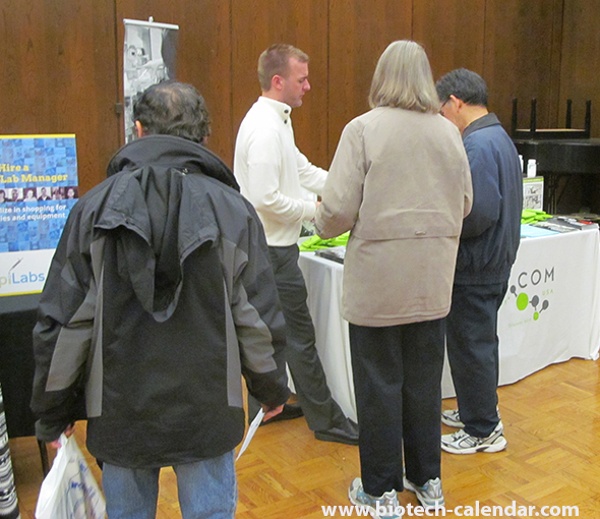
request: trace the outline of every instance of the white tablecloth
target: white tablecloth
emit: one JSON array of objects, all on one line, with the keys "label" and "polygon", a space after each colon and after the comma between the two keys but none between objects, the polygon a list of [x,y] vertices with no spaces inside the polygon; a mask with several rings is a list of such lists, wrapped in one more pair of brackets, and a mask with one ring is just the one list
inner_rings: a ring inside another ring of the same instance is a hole
[{"label": "white tablecloth", "polygon": [[[553,363],[564,361],[574,357],[589,359],[597,359],[600,346],[600,233],[591,229],[548,236],[522,239],[517,258],[510,277],[508,291],[499,313],[500,363],[500,385],[513,383]],[[300,264],[308,289],[308,305],[315,324],[317,336],[317,347],[333,396],[348,416],[356,421],[356,414],[347,322],[341,318],[341,304],[343,265],[321,258],[310,252],[300,254]],[[442,382],[443,398],[455,396],[447,363]]]}]

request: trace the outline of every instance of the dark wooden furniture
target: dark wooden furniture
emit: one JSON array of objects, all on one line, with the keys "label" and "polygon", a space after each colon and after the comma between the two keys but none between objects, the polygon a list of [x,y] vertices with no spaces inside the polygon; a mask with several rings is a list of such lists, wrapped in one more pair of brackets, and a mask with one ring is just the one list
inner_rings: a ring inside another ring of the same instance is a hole
[{"label": "dark wooden furniture", "polygon": [[511,136],[525,165],[531,159],[536,159],[538,175],[544,176],[545,192],[545,198],[544,209],[550,214],[556,213],[560,199],[559,186],[561,178],[567,177],[567,182],[575,175],[585,175],[586,186],[583,191],[580,203],[588,207],[592,207],[592,196],[600,174],[600,139],[591,139],[591,100],[586,102],[585,122],[583,128],[572,128],[571,100],[567,101],[565,128],[538,129],[536,122],[536,100],[532,99],[531,106],[530,124],[529,128],[517,128],[517,100],[513,99],[511,130]]},{"label": "dark wooden furniture", "polygon": [[534,97],[531,102],[530,115],[530,124],[529,128],[518,128],[518,100],[514,98],[512,104],[511,131],[512,139],[525,140],[585,139],[589,139],[591,135],[591,100],[586,101],[586,107],[584,128],[572,128],[572,100],[568,98],[567,102],[565,128],[545,128],[541,129],[537,128],[537,101]]},{"label": "dark wooden furniture", "polygon": [[[32,342],[32,332],[35,324],[39,295],[28,295],[24,296],[8,296],[0,298],[0,381],[2,385],[8,437],[35,436],[35,418],[30,408],[30,403],[34,370],[34,364]],[[48,472],[49,468],[47,452],[45,443],[38,441],[44,475]]]}]

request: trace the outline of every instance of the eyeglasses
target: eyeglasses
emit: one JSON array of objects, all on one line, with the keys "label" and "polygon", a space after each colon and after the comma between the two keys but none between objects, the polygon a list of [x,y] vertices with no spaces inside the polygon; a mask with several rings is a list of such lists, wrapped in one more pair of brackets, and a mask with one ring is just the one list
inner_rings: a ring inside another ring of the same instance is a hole
[{"label": "eyeglasses", "polygon": [[440,114],[443,115],[443,109],[446,105],[447,103],[451,101],[451,100],[452,99],[448,98],[441,104],[439,111]]}]

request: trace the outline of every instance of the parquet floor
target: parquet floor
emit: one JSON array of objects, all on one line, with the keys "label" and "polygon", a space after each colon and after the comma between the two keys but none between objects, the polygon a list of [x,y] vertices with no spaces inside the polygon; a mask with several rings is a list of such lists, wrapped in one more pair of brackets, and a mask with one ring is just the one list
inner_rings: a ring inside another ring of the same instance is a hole
[{"label": "parquet floor", "polygon": [[[555,517],[575,516],[574,512],[560,511],[563,506],[578,507],[579,517],[594,519],[600,516],[600,363],[594,361],[574,359],[568,362],[551,366],[515,384],[500,388],[500,408],[508,442],[508,449],[502,453],[459,456],[442,453],[442,478],[447,508],[480,506],[479,514],[469,508],[460,509],[463,517],[471,510],[471,517],[486,517],[484,506],[490,506],[488,517],[499,510],[490,507],[506,507],[504,517],[543,517],[543,512]],[[260,428],[251,444],[237,464],[239,492],[239,501],[236,519],[288,519],[325,517],[321,505],[348,505],[347,490],[350,481],[359,474],[358,449],[354,447],[316,441],[302,418]],[[10,445],[22,518],[32,518],[38,491],[42,478],[37,447],[33,437],[10,440]],[[163,519],[179,518],[174,474],[168,468],[162,471],[158,518]],[[414,495],[406,492],[399,495],[402,505],[417,504]],[[83,445],[85,433],[83,426],[77,426],[78,444]],[[444,408],[452,408],[455,402],[450,399],[444,401]],[[458,513],[447,513],[446,517],[459,517]],[[525,516],[523,507],[532,507]],[[443,433],[452,431],[443,425]]]}]

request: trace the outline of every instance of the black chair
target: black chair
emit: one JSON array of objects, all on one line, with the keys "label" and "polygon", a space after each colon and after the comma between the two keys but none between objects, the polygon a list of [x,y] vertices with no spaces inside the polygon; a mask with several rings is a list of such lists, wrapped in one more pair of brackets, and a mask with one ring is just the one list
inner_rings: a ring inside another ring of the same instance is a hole
[{"label": "black chair", "polygon": [[512,101],[511,136],[514,139],[534,140],[549,139],[589,139],[591,135],[591,100],[586,100],[586,108],[584,128],[572,128],[572,99],[567,100],[566,120],[564,128],[551,128],[537,129],[537,101],[534,97],[531,101],[530,126],[528,129],[518,128],[518,117],[517,113],[518,103],[516,97]]}]

